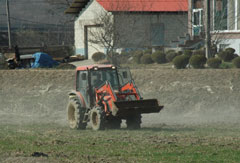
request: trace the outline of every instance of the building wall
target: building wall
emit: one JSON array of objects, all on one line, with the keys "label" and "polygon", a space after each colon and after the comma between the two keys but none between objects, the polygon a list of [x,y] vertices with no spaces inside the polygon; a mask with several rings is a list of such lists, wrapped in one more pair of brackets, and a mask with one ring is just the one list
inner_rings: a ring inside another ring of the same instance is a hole
[{"label": "building wall", "polygon": [[[179,36],[184,36],[187,34],[188,26],[188,12],[180,12],[178,13],[130,13],[126,14],[118,13],[113,13],[116,32],[116,39],[119,35],[121,39],[117,39],[117,44],[119,48],[142,48],[154,46],[169,46],[171,41],[177,41]],[[100,4],[94,0],[92,0],[78,16],[75,21],[75,44],[76,54],[85,55],[84,48],[84,25],[93,25],[95,20],[97,16],[105,12],[106,12]],[[88,48],[88,58],[91,58],[92,54],[98,51],[105,52],[105,48],[98,45],[89,43]],[[94,28],[93,30],[97,30],[100,28]]]},{"label": "building wall", "polygon": [[188,13],[179,13],[129,13],[125,14],[119,13],[113,13],[116,26],[117,32],[121,39],[118,41],[118,45],[128,48],[138,48],[154,46],[169,46],[171,41],[177,41],[179,36],[185,36],[188,31]]},{"label": "building wall", "polygon": [[[236,8],[240,8],[239,0],[233,0],[229,1],[225,0],[211,0],[210,3],[210,15],[211,21],[210,19],[211,25],[210,23],[211,31],[212,41],[216,43],[218,48],[218,50],[220,50],[225,47],[230,47],[235,49],[237,54],[240,54],[240,20],[239,18],[240,12],[237,12],[237,17],[235,17],[236,12]],[[192,18],[192,9],[200,7],[203,7],[203,11],[205,11],[206,6],[203,0],[189,0],[189,14],[188,12],[189,18],[189,26],[188,30],[190,35],[192,36],[192,25],[191,25],[193,21]],[[217,11],[223,10],[225,7],[227,12],[228,17],[224,19],[223,20],[223,15],[220,15],[217,20],[216,17]],[[229,3],[226,5],[224,5],[223,1]],[[237,25],[234,23],[237,22]],[[202,3],[200,6],[200,2]],[[237,4],[238,6],[235,5]]]},{"label": "building wall", "polygon": [[[84,8],[86,9],[82,11],[76,19],[75,22],[75,34],[74,38],[75,42],[75,52],[76,54],[85,55],[84,48],[84,26],[87,25],[93,25],[94,23],[94,21],[97,16],[98,15],[103,13],[101,12],[106,12],[101,5],[94,0],[93,0],[89,2],[89,4]],[[100,45],[88,43],[88,58],[90,59],[94,53],[100,51],[100,52],[104,52],[104,48],[99,46]]]},{"label": "building wall", "polygon": [[240,32],[230,32],[228,33],[212,33],[212,40],[213,40],[218,43],[217,44],[218,50],[220,50],[224,49],[228,47],[234,48],[236,50],[235,53],[239,55],[240,55]]}]

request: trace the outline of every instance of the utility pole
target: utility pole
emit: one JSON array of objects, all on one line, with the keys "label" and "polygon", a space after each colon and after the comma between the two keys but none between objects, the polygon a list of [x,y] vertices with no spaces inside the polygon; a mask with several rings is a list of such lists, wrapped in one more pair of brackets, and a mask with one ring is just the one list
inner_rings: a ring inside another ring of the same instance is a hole
[{"label": "utility pole", "polygon": [[11,43],[11,28],[10,17],[9,8],[9,4],[8,0],[6,0],[6,12],[7,16],[8,30],[8,36],[9,44],[9,48],[10,50],[12,46]]},{"label": "utility pole", "polygon": [[210,0],[205,0],[205,24],[204,22],[205,26],[205,50],[206,58],[210,58],[211,56],[211,43],[210,28]]}]

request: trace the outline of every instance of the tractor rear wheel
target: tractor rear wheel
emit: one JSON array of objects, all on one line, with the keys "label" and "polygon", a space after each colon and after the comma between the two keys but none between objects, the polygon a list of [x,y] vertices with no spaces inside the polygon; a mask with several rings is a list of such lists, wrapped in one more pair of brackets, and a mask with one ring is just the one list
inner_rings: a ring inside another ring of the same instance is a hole
[{"label": "tractor rear wheel", "polygon": [[75,98],[71,98],[69,101],[67,108],[68,120],[70,128],[75,129],[86,129],[87,123],[85,122],[83,122],[85,111],[86,113],[86,109],[85,108],[81,106],[80,102]]},{"label": "tractor rear wheel", "polygon": [[90,121],[92,125],[92,129],[95,130],[104,130],[105,128],[105,113],[101,107],[95,107],[91,110],[90,115]]},{"label": "tractor rear wheel", "polygon": [[142,118],[141,114],[137,114],[132,116],[127,117],[126,121],[127,127],[127,129],[140,129],[141,127],[141,118]]}]

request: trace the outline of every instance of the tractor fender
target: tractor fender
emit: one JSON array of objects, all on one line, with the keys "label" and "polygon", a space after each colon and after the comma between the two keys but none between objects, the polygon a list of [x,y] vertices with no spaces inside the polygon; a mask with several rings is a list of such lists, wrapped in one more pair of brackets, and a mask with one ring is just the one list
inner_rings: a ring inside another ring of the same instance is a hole
[{"label": "tractor fender", "polygon": [[83,107],[86,107],[86,104],[84,99],[81,93],[76,91],[72,91],[68,93],[69,99],[72,98],[77,98]]}]

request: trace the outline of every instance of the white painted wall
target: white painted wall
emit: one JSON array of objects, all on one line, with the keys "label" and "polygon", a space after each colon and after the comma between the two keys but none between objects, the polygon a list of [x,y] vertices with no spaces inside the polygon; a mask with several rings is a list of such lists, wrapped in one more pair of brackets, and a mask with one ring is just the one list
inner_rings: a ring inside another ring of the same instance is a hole
[{"label": "white painted wall", "polygon": [[240,55],[240,39],[220,39],[218,44],[217,45],[218,49],[220,49],[221,45],[222,43],[222,45],[226,45],[226,49],[228,47],[234,48],[232,49],[235,49],[235,53],[239,55]]},{"label": "white painted wall", "polygon": [[[79,15],[75,21],[75,37],[74,35],[76,54],[86,55],[84,53],[84,25],[89,25],[93,24],[95,17],[100,14],[107,11],[95,0],[91,0],[87,6],[83,10]],[[91,58],[93,53],[100,51],[100,52],[104,52],[104,48],[99,46],[99,45],[89,43],[88,46],[88,56],[90,60]]]}]

